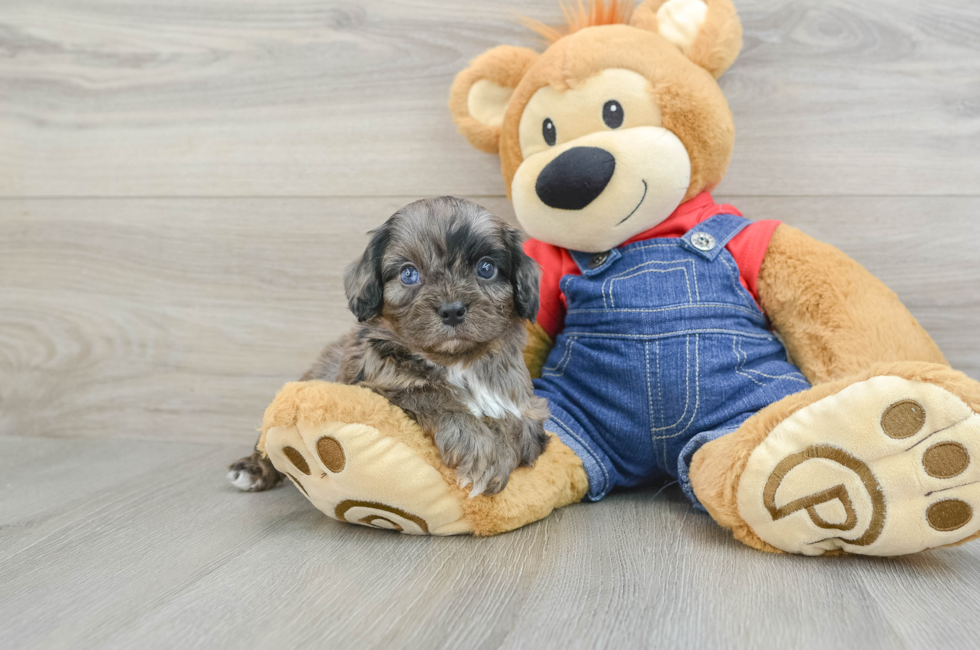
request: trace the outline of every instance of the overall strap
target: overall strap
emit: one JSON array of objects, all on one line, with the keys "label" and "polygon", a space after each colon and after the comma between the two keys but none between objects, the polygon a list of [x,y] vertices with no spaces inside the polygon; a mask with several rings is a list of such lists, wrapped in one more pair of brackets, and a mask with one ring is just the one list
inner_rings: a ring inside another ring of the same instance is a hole
[{"label": "overall strap", "polygon": [[714,261],[729,242],[752,222],[740,216],[727,214],[719,214],[711,217],[694,227],[681,238],[681,247],[710,261]]}]

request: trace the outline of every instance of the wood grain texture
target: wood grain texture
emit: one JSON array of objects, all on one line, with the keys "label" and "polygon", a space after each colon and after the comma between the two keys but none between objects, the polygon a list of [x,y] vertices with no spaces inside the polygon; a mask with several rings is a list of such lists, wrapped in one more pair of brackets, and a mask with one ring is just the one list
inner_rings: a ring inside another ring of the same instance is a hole
[{"label": "wood grain texture", "polygon": [[243,447],[138,441],[57,441],[10,437],[4,443],[21,457],[19,478],[41,478],[81,457],[119,458],[119,469],[71,496],[51,492],[30,497],[34,513],[3,514],[0,560],[0,648],[331,648],[599,648],[670,647],[780,649],[973,648],[980,626],[975,615],[980,547],[944,550],[898,560],[822,559],[766,555],[739,545],[705,515],[695,514],[676,488],[613,495],[600,504],[578,504],[519,531],[495,538],[415,538],[334,522],[316,511],[290,486],[259,495],[240,494],[224,483],[220,466]]},{"label": "wood grain texture", "polygon": [[[410,199],[404,198],[371,199],[0,200],[0,407],[0,434],[50,436],[114,436],[213,441],[250,441],[265,407],[280,385],[301,375],[321,347],[354,324],[342,293],[341,271],[366,245],[365,233]],[[731,199],[751,218],[779,218],[843,249],[891,286],[930,331],[954,365],[980,379],[980,349],[973,334],[980,328],[980,219],[980,198]],[[514,219],[506,199],[481,200],[494,211]],[[945,224],[939,232],[934,227],[937,217]]]},{"label": "wood grain texture", "polygon": [[[502,195],[503,187],[496,158],[471,150],[456,133],[445,105],[451,80],[474,56],[499,43],[536,46],[536,38],[516,21],[517,12],[552,23],[561,21],[557,0],[384,0],[342,2],[319,0],[143,0],[129,3],[67,0],[7,0],[0,15],[0,146],[0,196],[301,196]],[[737,0],[746,33],[744,55],[722,81],[738,126],[736,153],[722,191],[734,195],[977,195],[980,169],[980,14],[972,0],[940,0],[928,3],[887,0]]]},{"label": "wood grain texture", "polygon": [[[260,495],[242,495],[225,483],[225,467],[250,449],[264,408],[280,385],[302,373],[321,345],[352,324],[341,292],[340,273],[366,242],[364,233],[411,199],[447,193],[470,196],[511,220],[496,158],[473,151],[457,136],[445,106],[450,81],[469,59],[496,44],[536,45],[514,14],[555,22],[560,15],[556,0],[373,0],[342,2],[323,0],[4,0],[0,5],[0,561],[0,648],[633,648],[975,648],[980,637],[980,543],[897,560],[777,558],[744,548],[690,506],[675,487],[616,494],[595,505],[575,505],[523,530],[492,539],[415,539],[333,522],[316,511],[290,486]],[[957,367],[980,379],[980,68],[980,6],[973,0],[734,0],[746,25],[744,54],[722,81],[739,126],[735,157],[716,199],[734,203],[750,218],[783,220],[843,249],[895,289]]]}]

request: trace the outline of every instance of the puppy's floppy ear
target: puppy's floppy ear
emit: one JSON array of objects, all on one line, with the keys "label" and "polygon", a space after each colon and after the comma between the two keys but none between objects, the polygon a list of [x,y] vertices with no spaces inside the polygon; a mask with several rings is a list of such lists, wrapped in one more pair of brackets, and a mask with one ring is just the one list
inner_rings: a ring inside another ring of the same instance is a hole
[{"label": "puppy's floppy ear", "polygon": [[734,6],[730,0],[646,0],[636,8],[630,21],[633,26],[657,33],[666,40],[679,48],[688,59],[709,72],[717,79],[730,67],[737,57],[742,45],[742,27]]},{"label": "puppy's floppy ear", "polygon": [[497,46],[473,60],[469,67],[456,76],[450,92],[449,108],[459,131],[473,147],[488,153],[498,153],[501,127],[512,93],[538,56],[536,52],[527,48],[511,46]]},{"label": "puppy's floppy ear", "polygon": [[505,235],[505,241],[511,257],[510,277],[513,289],[513,299],[515,312],[519,317],[534,322],[539,308],[539,293],[540,271],[536,262],[523,251],[523,235],[519,230],[512,228],[507,228]]},{"label": "puppy's floppy ear", "polygon": [[344,286],[350,309],[360,322],[381,315],[383,306],[383,286],[382,259],[390,238],[390,221],[369,233],[372,237],[363,255],[346,268],[344,276]]}]

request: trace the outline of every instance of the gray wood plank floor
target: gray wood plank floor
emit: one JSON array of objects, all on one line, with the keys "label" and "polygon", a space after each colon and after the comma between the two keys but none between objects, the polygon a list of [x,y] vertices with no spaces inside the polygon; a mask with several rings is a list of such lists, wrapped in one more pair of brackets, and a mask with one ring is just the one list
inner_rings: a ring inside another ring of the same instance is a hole
[{"label": "gray wood plank floor", "polygon": [[[492,539],[415,539],[336,523],[319,514],[291,487],[259,495],[239,495],[223,481],[226,463],[248,451],[266,403],[282,383],[300,375],[323,343],[352,324],[341,295],[340,272],[365,241],[364,233],[410,199],[449,192],[471,197],[512,220],[495,158],[472,151],[456,134],[444,104],[451,79],[467,60],[497,43],[536,44],[514,18],[517,12],[554,23],[560,15],[556,0],[263,1],[259,0],[0,0],[0,648],[180,647],[477,648],[708,647],[769,648],[975,648],[980,634],[980,543],[897,560],[776,558],[743,548],[687,504],[675,487],[617,494],[598,504],[575,505],[520,531]],[[847,251],[890,285],[935,337],[953,364],[980,379],[980,6],[973,0],[735,0],[747,29],[744,54],[722,81],[735,115],[739,140],[730,173],[716,195],[756,219],[781,219]]]}]

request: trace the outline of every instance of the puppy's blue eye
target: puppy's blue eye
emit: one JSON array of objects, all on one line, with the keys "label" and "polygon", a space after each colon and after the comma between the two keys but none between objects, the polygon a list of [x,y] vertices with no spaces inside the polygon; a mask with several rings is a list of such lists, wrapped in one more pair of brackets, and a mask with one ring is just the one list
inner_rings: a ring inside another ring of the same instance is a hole
[{"label": "puppy's blue eye", "polygon": [[496,276],[497,272],[496,264],[490,258],[482,258],[477,265],[477,274],[479,277],[487,280],[492,279]]},{"label": "puppy's blue eye", "polygon": [[401,270],[400,278],[401,282],[406,285],[413,285],[418,283],[420,278],[419,272],[415,266],[407,266]]}]

